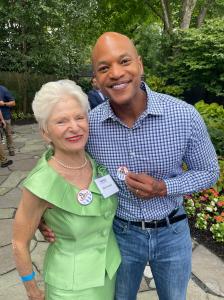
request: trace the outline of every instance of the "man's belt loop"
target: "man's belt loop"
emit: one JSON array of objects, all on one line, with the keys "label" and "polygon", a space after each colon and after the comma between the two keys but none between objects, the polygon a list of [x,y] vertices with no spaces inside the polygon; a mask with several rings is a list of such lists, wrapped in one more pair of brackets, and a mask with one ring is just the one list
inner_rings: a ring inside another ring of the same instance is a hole
[{"label": "man's belt loop", "polygon": [[165,219],[166,219],[167,225],[169,228],[171,224],[170,225],[170,220],[168,215]]}]

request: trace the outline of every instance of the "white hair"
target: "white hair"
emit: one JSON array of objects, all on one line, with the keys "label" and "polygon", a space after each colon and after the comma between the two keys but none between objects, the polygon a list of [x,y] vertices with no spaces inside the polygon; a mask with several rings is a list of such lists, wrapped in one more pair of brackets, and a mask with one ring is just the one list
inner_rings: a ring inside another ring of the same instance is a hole
[{"label": "white hair", "polygon": [[40,129],[47,130],[47,121],[49,116],[55,105],[61,101],[64,101],[66,96],[71,96],[75,101],[77,101],[87,114],[90,108],[87,95],[82,91],[82,88],[73,81],[65,79],[67,80],[62,80],[51,82],[45,83],[47,84],[42,85],[41,89],[36,93],[34,99],[32,103],[32,108],[36,119],[39,125]]}]

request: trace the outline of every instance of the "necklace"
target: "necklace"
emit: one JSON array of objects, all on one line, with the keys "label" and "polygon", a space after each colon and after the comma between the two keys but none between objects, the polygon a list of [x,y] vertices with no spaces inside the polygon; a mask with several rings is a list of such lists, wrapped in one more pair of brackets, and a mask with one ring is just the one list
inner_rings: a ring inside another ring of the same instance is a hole
[{"label": "necklace", "polygon": [[84,163],[80,166],[78,167],[75,167],[68,165],[65,164],[61,161],[57,159],[53,156],[51,158],[57,162],[59,164],[65,168],[69,169],[78,170],[83,168],[87,165],[87,161],[88,163],[86,156],[85,159]]}]

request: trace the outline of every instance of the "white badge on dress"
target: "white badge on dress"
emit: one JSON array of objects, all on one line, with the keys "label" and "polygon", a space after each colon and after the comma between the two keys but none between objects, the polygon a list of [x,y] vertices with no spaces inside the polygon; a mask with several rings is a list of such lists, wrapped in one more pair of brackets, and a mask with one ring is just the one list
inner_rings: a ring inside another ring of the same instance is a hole
[{"label": "white badge on dress", "polygon": [[118,192],[119,190],[116,184],[109,174],[104,176],[103,176],[99,178],[95,179],[95,182],[97,186],[102,194],[104,198],[110,197],[112,195]]},{"label": "white badge on dress", "polygon": [[117,170],[117,176],[120,180],[124,181],[127,174],[128,174],[128,170],[126,166],[120,166]]},{"label": "white badge on dress", "polygon": [[77,199],[79,203],[83,205],[87,205],[91,203],[92,202],[92,198],[93,198],[92,194],[89,190],[85,189],[81,190],[80,190],[77,195]]}]

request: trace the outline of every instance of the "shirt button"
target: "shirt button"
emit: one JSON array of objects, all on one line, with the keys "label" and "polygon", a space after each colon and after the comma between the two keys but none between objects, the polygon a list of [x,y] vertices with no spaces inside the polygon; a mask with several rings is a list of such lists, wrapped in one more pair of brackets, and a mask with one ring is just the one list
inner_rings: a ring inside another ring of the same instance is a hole
[{"label": "shirt button", "polygon": [[107,229],[104,229],[101,233],[101,234],[104,238],[106,236],[108,232]]}]

